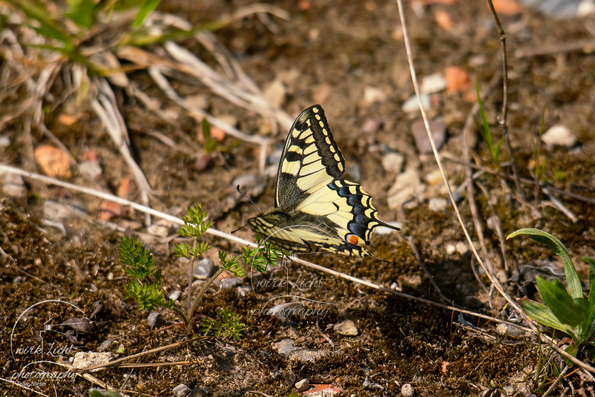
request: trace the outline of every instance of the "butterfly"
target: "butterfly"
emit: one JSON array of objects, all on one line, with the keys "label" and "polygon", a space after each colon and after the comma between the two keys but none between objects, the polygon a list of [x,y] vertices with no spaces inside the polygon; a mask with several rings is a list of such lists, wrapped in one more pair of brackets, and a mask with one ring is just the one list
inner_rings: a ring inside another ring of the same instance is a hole
[{"label": "butterfly", "polygon": [[275,206],[263,214],[249,219],[248,223],[255,233],[275,245],[283,249],[300,252],[313,252],[324,250],[345,255],[372,256],[364,246],[370,244],[370,236],[375,229],[381,226],[397,230],[401,229],[378,220],[376,208],[372,204],[372,198],[356,183],[340,179],[345,170],[345,160],[334,139],[326,119],[324,111],[320,105],[313,105],[302,112],[294,122],[287,137],[280,161],[276,181]]}]

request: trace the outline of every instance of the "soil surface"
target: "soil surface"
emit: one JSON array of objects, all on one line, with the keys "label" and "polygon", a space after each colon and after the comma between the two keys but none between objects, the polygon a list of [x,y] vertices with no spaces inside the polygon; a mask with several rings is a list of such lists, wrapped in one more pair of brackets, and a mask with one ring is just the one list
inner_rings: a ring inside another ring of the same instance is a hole
[{"label": "soil surface", "polygon": [[[261,276],[248,269],[240,284],[229,288],[210,287],[203,300],[199,316],[215,317],[225,307],[240,314],[244,327],[239,340],[212,337],[140,358],[129,363],[183,362],[176,365],[106,368],[88,375],[127,395],[170,396],[177,385],[186,384],[197,395],[229,396],[258,395],[284,396],[296,391],[295,383],[305,378],[318,389],[331,388],[346,396],[404,395],[409,384],[417,396],[512,395],[543,395],[566,364],[532,334],[510,327],[506,336],[497,331],[497,323],[381,291],[287,261]],[[233,55],[250,78],[293,118],[313,103],[321,103],[348,167],[346,178],[358,181],[373,198],[381,220],[400,222],[401,232],[375,234],[369,251],[387,261],[320,253],[301,258],[386,288],[441,303],[439,293],[423,271],[409,243],[410,237],[443,296],[462,308],[525,325],[497,292],[490,293],[490,282],[465,245],[465,238],[450,203],[442,209],[430,210],[430,200],[447,198],[444,186],[433,177],[438,169],[433,155],[419,152],[412,130],[420,111],[404,112],[402,104],[414,94],[395,1],[279,1],[275,4],[290,14],[289,20],[249,16],[212,32]],[[33,369],[64,374],[60,360],[68,361],[78,352],[110,352],[118,358],[186,340],[186,334],[170,311],[162,310],[161,324],[152,329],[137,303],[125,297],[126,275],[117,250],[123,234],[141,239],[154,256],[166,292],[183,291],[178,301],[185,306],[189,265],[173,254],[177,226],[165,224],[165,235],[151,234],[144,226],[144,213],[132,210],[103,222],[99,198],[25,178],[25,197],[0,197],[0,295],[1,377],[21,384],[0,382],[6,396],[35,395],[21,386],[26,380],[15,376]],[[588,268],[580,258],[595,255],[595,205],[560,191],[595,199],[595,57],[572,44],[590,40],[594,19],[552,20],[527,9],[515,14],[500,16],[507,40],[508,66],[508,130],[520,177],[533,181],[535,174],[533,142],[537,142],[545,106],[544,131],[563,124],[577,139],[571,146],[541,144],[540,153],[545,168],[541,181],[558,190],[535,192],[532,184],[523,184],[524,201],[512,181],[481,170],[475,176],[474,191],[488,254],[496,274],[514,299],[540,299],[533,286],[534,274],[563,274],[562,262],[547,247],[522,236],[506,241],[504,259],[496,223],[504,236],[522,227],[535,227],[553,234],[565,244],[586,287]],[[263,183],[248,193],[262,213],[273,206],[278,155],[287,133],[256,113],[233,104],[203,86],[172,77],[170,81],[181,97],[199,96],[210,115],[235,119],[238,130],[273,139],[265,176],[259,176],[259,147],[227,135],[205,161],[200,124],[164,95],[143,68],[127,74],[147,95],[159,100],[162,110],[177,114],[177,126],[163,120],[123,89],[114,86],[117,101],[129,131],[133,155],[155,192],[151,207],[180,217],[196,202],[209,212],[215,228],[230,233],[258,213],[253,205],[235,195],[236,178]],[[502,69],[501,43],[486,2],[422,1],[405,7],[417,75],[421,78],[458,66],[466,75],[462,84],[430,94],[429,118],[443,121],[447,131],[440,155],[463,161],[463,126],[476,101],[474,81],[484,90]],[[45,115],[46,126],[68,148],[80,166],[90,151],[100,159],[101,176],[91,180],[74,167],[68,182],[116,194],[131,172],[88,103],[71,98]],[[0,134],[11,142],[0,150],[0,162],[35,172],[34,149],[53,142],[40,130],[24,134],[24,115],[9,122]],[[159,9],[198,24],[230,14],[248,1],[163,2]],[[403,170],[411,170],[426,189],[397,208],[390,208],[389,192],[398,174],[383,167],[383,158],[395,152],[404,156]],[[94,384],[79,376],[57,380],[29,380],[31,389],[53,396],[86,396]],[[465,186],[466,166],[443,159],[447,178],[457,194],[463,219],[479,249]],[[574,366],[552,391],[557,396],[570,387],[572,395],[593,395],[593,382]],[[481,120],[477,114],[471,122],[472,163],[497,170],[479,131]],[[496,118],[501,114],[503,93],[501,79],[483,101],[496,141],[503,137]],[[283,319],[266,313],[272,306],[297,300],[320,315],[298,313]],[[239,254],[241,245],[206,235],[213,248],[205,255],[218,264],[217,251]],[[221,73],[214,56],[193,39],[180,43]],[[48,203],[61,203],[71,214],[57,221],[48,215]],[[160,141],[149,131],[157,131],[197,153],[188,154]],[[512,176],[510,151],[502,144],[500,173]],[[358,330],[355,336],[341,335],[333,327],[350,319]],[[20,98],[5,97],[0,116],[7,114]],[[279,343],[289,338],[299,351],[287,355]],[[85,317],[92,321],[80,329],[62,323]],[[253,232],[246,226],[234,235],[254,242]],[[126,198],[139,202],[141,193],[133,185]],[[74,115],[74,124],[64,123],[63,114]],[[533,273],[519,273],[533,264]],[[57,82],[51,93],[60,96]],[[580,358],[594,364],[581,351]]]}]

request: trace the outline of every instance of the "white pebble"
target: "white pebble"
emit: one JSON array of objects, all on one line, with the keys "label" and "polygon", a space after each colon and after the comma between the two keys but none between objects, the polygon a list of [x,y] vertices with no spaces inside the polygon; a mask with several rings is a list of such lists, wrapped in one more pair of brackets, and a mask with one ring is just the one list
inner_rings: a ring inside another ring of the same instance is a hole
[{"label": "white pebble", "polygon": [[556,145],[568,147],[572,147],[576,142],[576,136],[574,136],[566,126],[562,125],[554,125],[546,132],[541,137],[542,141],[548,145]]}]

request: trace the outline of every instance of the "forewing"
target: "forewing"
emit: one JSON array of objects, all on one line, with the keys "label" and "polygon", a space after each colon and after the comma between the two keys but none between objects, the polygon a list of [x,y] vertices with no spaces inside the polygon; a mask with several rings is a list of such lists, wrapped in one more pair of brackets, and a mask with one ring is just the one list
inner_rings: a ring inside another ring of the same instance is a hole
[{"label": "forewing", "polygon": [[343,175],[345,168],[344,159],[333,137],[327,122],[324,111],[320,105],[314,105],[303,111],[296,119],[290,131],[286,140],[278,171],[275,201],[276,207],[294,207],[308,196]]}]

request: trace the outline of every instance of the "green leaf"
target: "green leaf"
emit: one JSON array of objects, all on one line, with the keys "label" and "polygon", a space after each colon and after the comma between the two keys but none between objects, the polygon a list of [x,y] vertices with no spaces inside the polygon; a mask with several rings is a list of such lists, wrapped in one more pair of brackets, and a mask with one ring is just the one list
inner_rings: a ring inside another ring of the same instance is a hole
[{"label": "green leaf", "polygon": [[555,316],[559,321],[572,327],[576,326],[587,321],[587,312],[582,311],[582,307],[576,306],[572,298],[568,293],[564,285],[555,278],[552,283],[536,275],[536,280],[539,291],[544,302],[550,309]]},{"label": "green leaf", "polygon": [[157,7],[160,3],[161,0],[145,0],[141,5],[140,9],[132,25],[134,30],[140,29],[143,25],[146,19]]},{"label": "green leaf", "polygon": [[96,3],[92,0],[70,0],[70,11],[64,15],[72,20],[76,24],[87,29],[91,27],[95,21]]},{"label": "green leaf", "polygon": [[207,140],[210,136],[210,124],[206,118],[202,120],[202,133],[205,140]]},{"label": "green leaf", "polygon": [[[574,345],[569,345],[565,350],[567,353],[576,358],[579,350],[578,346]],[[568,366],[573,366],[574,364],[572,361],[564,357],[563,357],[565,361]]]},{"label": "green leaf", "polygon": [[507,236],[507,240],[520,235],[527,235],[536,241],[544,244],[548,246],[563,260],[568,290],[572,298],[582,298],[583,296],[582,285],[571,259],[564,245],[557,238],[550,234],[541,230],[532,228],[523,228],[512,233]]},{"label": "green leaf", "polygon": [[522,302],[521,301],[521,305],[529,317],[534,320],[543,325],[556,329],[565,333],[569,335],[574,336],[574,335],[567,325],[562,324],[554,315],[550,309],[550,308],[543,304],[534,301],[526,300]]},{"label": "green leaf", "polygon": [[209,153],[215,150],[215,149],[217,145],[217,140],[213,138],[208,138],[210,139],[207,139],[204,146],[205,152]]}]

